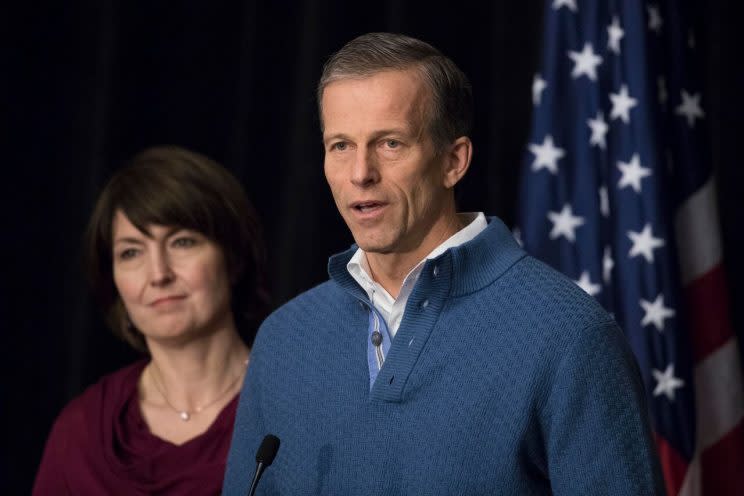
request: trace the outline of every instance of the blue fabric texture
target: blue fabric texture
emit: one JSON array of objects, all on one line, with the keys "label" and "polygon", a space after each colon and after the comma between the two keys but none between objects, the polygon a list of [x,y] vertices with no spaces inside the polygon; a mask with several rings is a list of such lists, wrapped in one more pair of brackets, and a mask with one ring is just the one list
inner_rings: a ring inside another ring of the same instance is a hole
[{"label": "blue fabric texture", "polygon": [[275,462],[263,475],[257,495],[329,494],[442,495],[660,495],[664,492],[639,371],[622,332],[602,308],[571,281],[523,252],[500,220],[491,217],[488,228],[472,240],[428,261],[408,301],[403,319],[371,391],[367,358],[369,299],[345,269],[355,247],[329,259],[330,280],[296,297],[272,314],[259,329],[238,409],[223,491],[228,496],[246,494],[253,474],[256,450],[265,434],[273,433],[282,440]]}]

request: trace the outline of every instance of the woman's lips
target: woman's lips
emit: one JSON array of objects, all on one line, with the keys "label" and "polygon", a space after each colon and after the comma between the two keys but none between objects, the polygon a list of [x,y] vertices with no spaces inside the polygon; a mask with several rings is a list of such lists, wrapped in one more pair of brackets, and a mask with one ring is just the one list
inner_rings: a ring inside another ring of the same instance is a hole
[{"label": "woman's lips", "polygon": [[152,301],[149,305],[152,307],[159,307],[166,306],[185,299],[186,295],[172,295],[158,298]]}]

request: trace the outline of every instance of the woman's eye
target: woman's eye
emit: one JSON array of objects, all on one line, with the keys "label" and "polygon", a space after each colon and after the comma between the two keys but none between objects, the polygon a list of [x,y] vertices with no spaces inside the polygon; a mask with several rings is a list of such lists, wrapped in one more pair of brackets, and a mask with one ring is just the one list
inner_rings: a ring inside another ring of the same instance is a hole
[{"label": "woman's eye", "polygon": [[192,238],[182,237],[183,238],[178,238],[173,241],[173,246],[183,248],[191,247],[195,245],[196,244],[196,240]]},{"label": "woman's eye", "polygon": [[122,260],[128,260],[133,258],[138,255],[138,250],[133,248],[127,248],[129,249],[122,250],[119,254],[119,258]]}]

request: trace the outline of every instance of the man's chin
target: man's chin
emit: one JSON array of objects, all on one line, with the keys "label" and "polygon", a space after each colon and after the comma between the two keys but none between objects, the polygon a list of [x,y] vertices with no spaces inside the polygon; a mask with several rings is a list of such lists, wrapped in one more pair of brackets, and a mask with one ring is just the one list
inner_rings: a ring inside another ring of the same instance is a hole
[{"label": "man's chin", "polygon": [[393,252],[390,248],[386,246],[382,246],[374,244],[363,244],[357,243],[357,246],[362,249],[365,253],[382,254],[387,254]]},{"label": "man's chin", "polygon": [[355,237],[355,242],[359,248],[363,250],[366,253],[385,254],[393,252],[389,243],[385,243],[378,240],[371,240],[367,238]]}]

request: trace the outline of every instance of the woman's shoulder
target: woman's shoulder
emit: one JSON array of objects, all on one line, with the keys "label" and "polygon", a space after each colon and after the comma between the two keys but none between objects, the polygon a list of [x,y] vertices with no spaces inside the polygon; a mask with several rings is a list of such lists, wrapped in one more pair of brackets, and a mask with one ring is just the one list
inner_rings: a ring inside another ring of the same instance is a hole
[{"label": "woman's shoulder", "polygon": [[34,486],[33,494],[72,494],[67,485],[71,476],[75,481],[89,476],[92,460],[103,463],[106,433],[112,430],[101,427],[110,424],[111,419],[118,417],[117,413],[135,391],[137,382],[146,361],[141,360],[114,372],[105,375],[74,398],[65,406],[55,420],[48,437]]},{"label": "woman's shoulder", "polygon": [[150,360],[144,358],[110,373],[103,375],[97,382],[86,389],[83,393],[83,395],[87,393],[91,390],[112,388],[129,387],[135,387],[144,368]]},{"label": "woman's shoulder", "polygon": [[148,360],[143,359],[103,376],[95,383],[89,386],[80,394],[72,399],[59,414],[55,423],[59,427],[63,427],[67,430],[76,426],[85,427],[92,418],[97,418],[102,414],[102,409],[123,404],[136,387],[140,375]]}]

